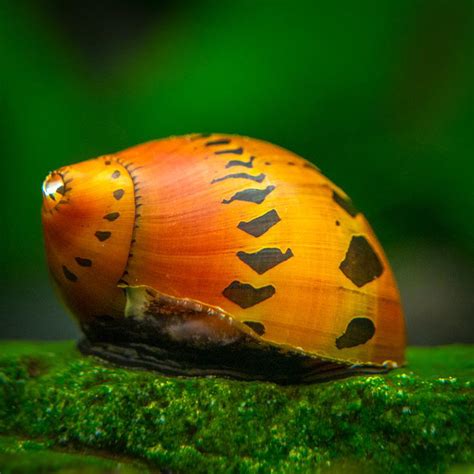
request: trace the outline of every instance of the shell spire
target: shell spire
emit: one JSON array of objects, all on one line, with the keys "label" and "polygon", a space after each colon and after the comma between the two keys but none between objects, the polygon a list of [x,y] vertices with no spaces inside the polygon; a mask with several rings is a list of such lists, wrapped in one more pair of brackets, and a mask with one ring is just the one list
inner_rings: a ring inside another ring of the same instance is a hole
[{"label": "shell spire", "polygon": [[107,156],[62,168],[47,175],[43,185],[43,202],[42,217],[47,257],[51,275],[67,305],[82,322],[103,315],[122,316],[125,299],[117,284],[123,274],[129,254],[135,217],[134,189],[132,180],[126,168],[112,156]]}]

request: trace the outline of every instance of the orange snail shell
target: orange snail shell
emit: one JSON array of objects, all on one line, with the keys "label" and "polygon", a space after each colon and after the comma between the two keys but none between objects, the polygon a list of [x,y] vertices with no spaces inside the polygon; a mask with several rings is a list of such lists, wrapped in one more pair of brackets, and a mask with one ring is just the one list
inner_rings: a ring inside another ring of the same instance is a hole
[{"label": "orange snail shell", "polygon": [[139,365],[179,374],[221,374],[244,378],[294,382],[320,380],[361,372],[381,371],[404,364],[405,332],[403,313],[394,276],[381,247],[365,218],[355,209],[347,195],[309,162],[277,146],[250,138],[225,135],[190,135],[149,142],[126,150],[59,169],[48,176],[43,184],[43,224],[49,269],[63,299],[81,325],[86,337],[80,346],[83,351],[129,365]]}]

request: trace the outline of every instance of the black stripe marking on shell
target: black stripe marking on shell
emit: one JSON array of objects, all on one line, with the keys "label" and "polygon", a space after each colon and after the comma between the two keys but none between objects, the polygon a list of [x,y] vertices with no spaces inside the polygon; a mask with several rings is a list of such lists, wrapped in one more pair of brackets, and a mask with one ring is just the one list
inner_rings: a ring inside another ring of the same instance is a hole
[{"label": "black stripe marking on shell", "polygon": [[350,321],[344,333],[336,339],[336,347],[339,349],[349,348],[364,344],[374,336],[375,332],[375,326],[372,320],[364,317],[357,317]]},{"label": "black stripe marking on shell", "polygon": [[233,281],[228,287],[224,289],[223,294],[226,298],[238,305],[244,309],[251,307],[271,297],[275,294],[275,288],[271,285],[263,286],[265,287],[256,288],[249,284],[238,282],[240,281]]},{"label": "black stripe marking on shell", "polygon": [[256,218],[252,220],[247,222],[241,221],[237,227],[247,233],[255,237],[259,237],[269,230],[272,226],[276,225],[281,219],[278,214],[276,210],[272,209],[263,215]]},{"label": "black stripe marking on shell", "polygon": [[230,161],[226,164],[225,168],[229,168],[235,166],[242,166],[248,168],[253,168],[253,161],[255,160],[255,156],[251,156],[248,162],[240,160],[232,160]]},{"label": "black stripe marking on shell", "polygon": [[111,232],[109,231],[96,231],[95,235],[98,240],[102,242],[110,238],[111,236]]},{"label": "black stripe marking on shell", "polygon": [[213,140],[206,143],[205,146],[214,146],[219,145],[228,144],[232,141],[229,139],[215,139],[217,140]]},{"label": "black stripe marking on shell", "polygon": [[244,324],[251,328],[254,332],[261,336],[265,333],[265,327],[262,323],[258,322],[250,321],[244,321]]},{"label": "black stripe marking on shell", "polygon": [[103,217],[104,219],[110,221],[110,222],[115,221],[118,217],[119,219],[120,213],[116,212],[113,212],[108,214]]},{"label": "black stripe marking on shell", "polygon": [[71,271],[64,265],[63,264],[62,268],[65,278],[72,282],[76,282],[78,279],[77,275],[76,275]]},{"label": "black stripe marking on shell", "polygon": [[350,198],[346,198],[342,196],[335,191],[333,191],[332,197],[335,202],[350,215],[354,218],[358,213],[359,212],[355,207],[352,202]]},{"label": "black stripe marking on shell", "polygon": [[284,254],[279,248],[265,248],[253,253],[248,253],[241,251],[237,252],[237,257],[259,274],[262,274],[274,267],[294,256],[292,251],[289,247]]},{"label": "black stripe marking on shell", "polygon": [[266,188],[262,190],[258,189],[249,189],[242,191],[240,191],[235,194],[229,199],[225,199],[221,202],[224,204],[228,204],[234,201],[239,201],[252,202],[257,204],[261,204],[270,193],[275,189],[275,185],[271,185]]},{"label": "black stripe marking on shell", "polygon": [[251,175],[247,173],[233,173],[235,174],[230,174],[223,177],[212,179],[211,184],[229,179],[246,179],[254,181],[260,183],[264,180],[266,176],[262,173],[257,176]]},{"label": "black stripe marking on shell", "polygon": [[86,258],[76,257],[75,258],[75,259],[78,264],[79,265],[85,267],[91,267],[92,265],[92,260]]},{"label": "black stripe marking on shell", "polygon": [[214,152],[214,154],[218,155],[227,154],[232,154],[241,155],[243,152],[243,148],[241,147],[235,149],[221,150]]},{"label": "black stripe marking on shell", "polygon": [[113,195],[116,200],[120,200],[123,196],[125,192],[123,189],[118,189],[113,192]]},{"label": "black stripe marking on shell", "polygon": [[356,286],[361,287],[378,277],[383,273],[383,268],[382,263],[370,244],[364,236],[353,236],[352,238],[344,260],[340,264],[339,268]]}]

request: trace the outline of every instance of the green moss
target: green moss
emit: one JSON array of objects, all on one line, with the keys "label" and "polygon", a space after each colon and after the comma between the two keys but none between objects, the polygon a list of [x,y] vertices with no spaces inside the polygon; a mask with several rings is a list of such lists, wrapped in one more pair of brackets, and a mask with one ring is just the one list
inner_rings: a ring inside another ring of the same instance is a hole
[{"label": "green moss", "polygon": [[449,466],[474,462],[474,346],[452,346],[432,348],[411,348],[408,352],[409,367],[383,376],[355,377],[318,385],[281,387],[273,384],[206,378],[167,378],[151,372],[120,369],[80,355],[71,343],[25,343],[13,342],[0,344],[0,433],[38,440],[50,440],[48,447],[98,450],[134,457],[157,467],[186,472],[267,472],[272,468],[277,472],[358,472],[363,465],[365,472],[444,472]]},{"label": "green moss", "polygon": [[29,440],[11,436],[0,436],[0,469],[3,474],[16,473],[56,473],[73,474],[78,473],[103,474],[113,472],[119,474],[139,474],[150,472],[146,466],[133,462],[108,459],[103,456],[93,455],[83,451],[77,453],[63,452],[55,449],[53,440],[42,441]]}]

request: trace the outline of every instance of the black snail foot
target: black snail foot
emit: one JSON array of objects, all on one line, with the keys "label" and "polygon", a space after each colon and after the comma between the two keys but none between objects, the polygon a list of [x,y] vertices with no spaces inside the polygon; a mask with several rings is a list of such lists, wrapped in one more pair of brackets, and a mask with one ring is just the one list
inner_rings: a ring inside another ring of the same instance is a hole
[{"label": "black snail foot", "polygon": [[322,382],[351,375],[386,372],[385,367],[359,366],[313,357],[290,350],[284,350],[267,344],[263,344],[245,335],[227,344],[182,342],[173,341],[161,331],[155,320],[130,318],[117,319],[107,318],[98,318],[94,322],[82,325],[86,337],[79,342],[78,347],[83,354],[96,356],[113,363],[122,366],[149,369],[168,375],[193,376],[215,376],[226,377],[242,380],[259,380],[287,384]]}]

